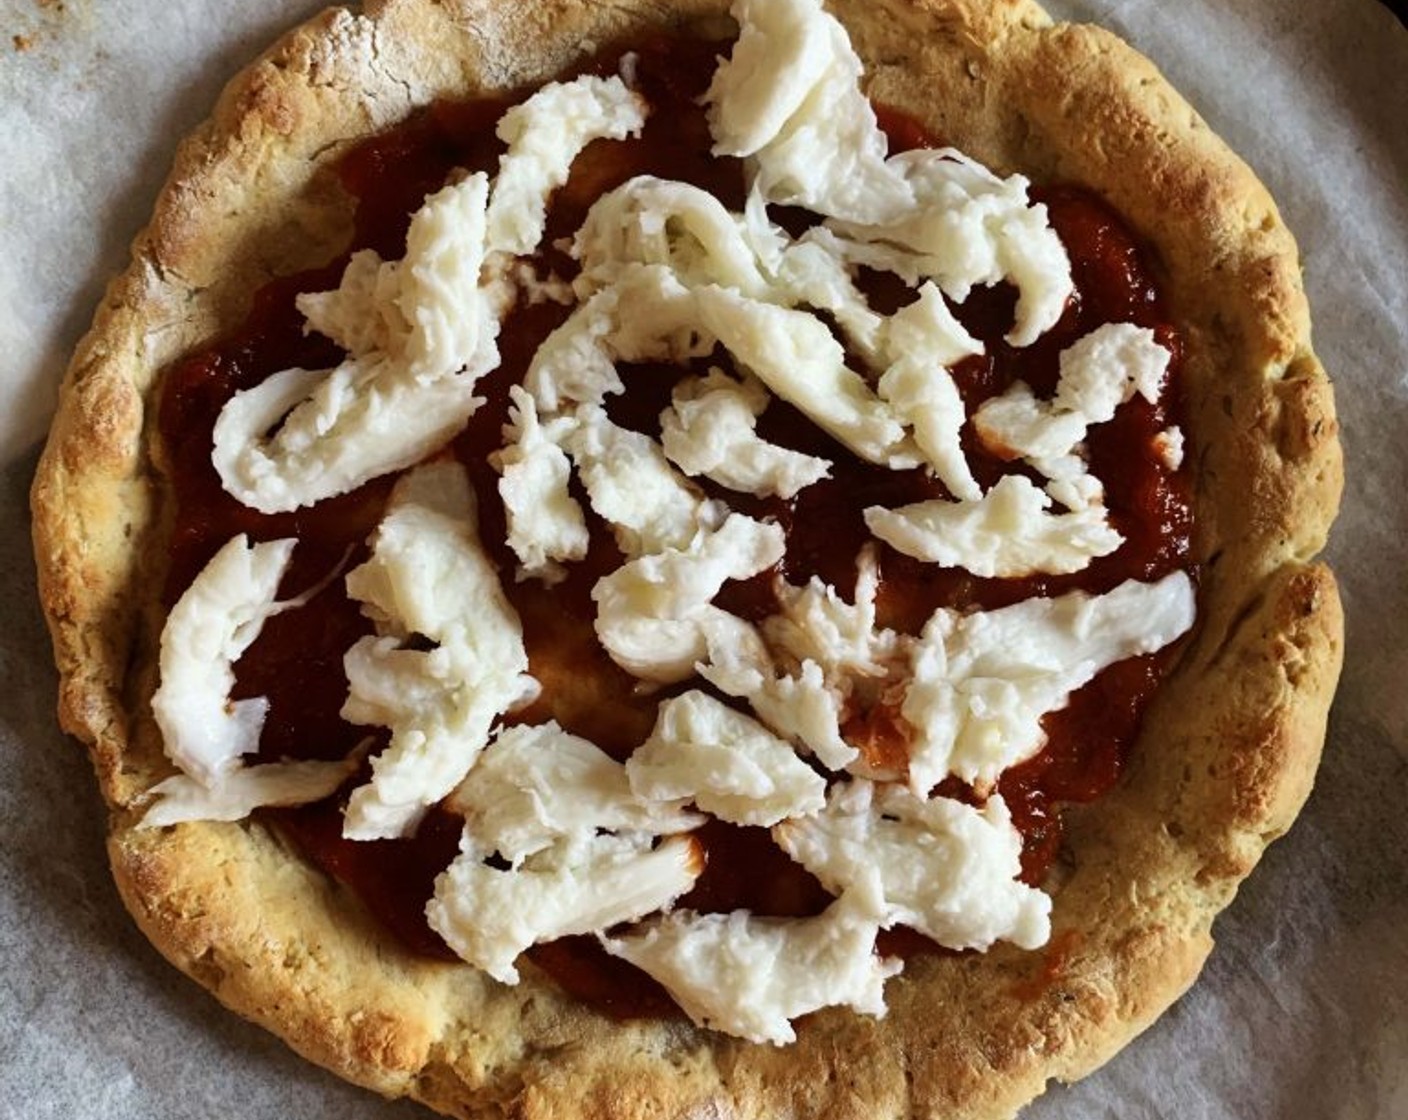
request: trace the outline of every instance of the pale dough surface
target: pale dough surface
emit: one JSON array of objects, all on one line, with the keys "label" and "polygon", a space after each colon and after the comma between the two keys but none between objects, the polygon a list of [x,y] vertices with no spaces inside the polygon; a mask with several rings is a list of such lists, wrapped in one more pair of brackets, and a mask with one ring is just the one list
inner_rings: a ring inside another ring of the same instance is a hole
[{"label": "pale dough surface", "polygon": [[568,1003],[545,981],[505,990],[467,969],[412,960],[374,927],[348,895],[293,859],[261,827],[236,825],[135,832],[130,804],[167,770],[146,711],[158,609],[144,589],[158,586],[165,508],[143,429],[157,377],[171,359],[240,321],[250,291],[267,277],[331,257],[346,234],[347,210],[326,169],[346,141],[389,124],[431,98],[550,77],[589,40],[606,40],[687,12],[716,18],[714,5],[456,4],[395,0],[360,18],[334,11],[288,37],[230,85],[211,122],[187,141],[129,271],[114,283],[73,363],[34,493],[41,587],[63,677],[64,724],[89,744],[114,821],[109,846],[120,886],[138,921],[162,951],[238,1011],[269,1026],[309,1057],[388,1094],[411,1094],[453,1114],[495,1116],[1007,1116],[1051,1077],[1076,1078],[1103,1060],[1190,984],[1210,946],[1209,925],[1263,850],[1289,823],[1310,787],[1340,656],[1341,622],[1333,579],[1315,562],[1339,496],[1340,466],[1330,387],[1312,352],[1295,248],[1265,191],[1143,60],[1106,33],[1054,24],[1030,4],[837,4],[869,68],[872,94],[906,109],[996,168],[1091,186],[1107,196],[1155,250],[1175,313],[1186,334],[1204,602],[1197,635],[1149,721],[1125,784],[1093,808],[1074,813],[1055,921],[1060,957],[999,951],[979,960],[917,960],[886,990],[891,1014],[881,1022],[832,1011],[808,1018],[790,1049],[760,1048],[674,1024],[615,1025]]}]

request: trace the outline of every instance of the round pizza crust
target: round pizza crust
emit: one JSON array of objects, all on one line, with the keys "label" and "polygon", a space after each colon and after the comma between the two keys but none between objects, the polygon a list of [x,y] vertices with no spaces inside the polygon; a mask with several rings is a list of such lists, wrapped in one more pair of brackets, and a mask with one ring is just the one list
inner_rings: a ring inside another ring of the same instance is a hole
[{"label": "round pizza crust", "polygon": [[1064,853],[1046,888],[1054,895],[1053,938],[1043,951],[914,958],[886,988],[889,1015],[879,1020],[832,1008],[799,1020],[795,1046],[754,1045],[675,1021],[616,1022],[573,1002],[529,965],[519,987],[503,987],[469,967],[415,958],[381,929],[352,894],[300,860],[257,822],[135,829],[141,795],[170,771],[150,714],[169,508],[153,428],[155,388],[169,363],[241,322],[253,291],[273,276],[327,262],[345,246],[352,207],[329,168],[349,145],[438,97],[460,97],[547,80],[598,44],[671,26],[727,38],[733,25],[716,0],[443,0],[385,0],[357,13],[333,8],[286,36],[230,83],[209,121],[184,143],[127,272],[114,281],[72,363],[32,495],[41,593],[62,678],[59,712],[65,728],[88,744],[110,813],[110,853],[116,880],[138,924],[165,955],[234,1010],[264,1025],[309,1058],[383,1094],[412,1096],[452,1116],[548,1118],[1009,1117],[1052,1079],[1075,1080],[1107,1059],[1191,984],[1211,947],[1210,925],[1271,840],[1288,827],[1310,789],[1341,658],[1342,620],[1333,575],[1315,562],[1340,498],[1341,464],[1330,383],[1313,353],[1295,245],[1264,188],[1142,56],[1099,28],[1058,24],[1027,0],[836,0],[831,4],[867,65],[868,90],[1000,172],[1082,185],[1107,198],[1143,240],[1182,334],[1201,584],[1199,622],[1177,668],[1154,702],[1119,788],[1093,805],[1068,809]]}]

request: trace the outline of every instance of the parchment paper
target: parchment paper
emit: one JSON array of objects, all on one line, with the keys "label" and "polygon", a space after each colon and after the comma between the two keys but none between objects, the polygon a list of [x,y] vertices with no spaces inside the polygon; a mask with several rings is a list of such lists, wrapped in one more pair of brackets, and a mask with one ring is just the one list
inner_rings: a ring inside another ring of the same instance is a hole
[{"label": "parchment paper", "polygon": [[[1403,555],[1408,519],[1408,33],[1374,0],[1178,0],[1060,0],[1056,14],[1104,23],[1145,51],[1267,182],[1302,246],[1319,352],[1336,381],[1348,455],[1348,486],[1330,554],[1344,585],[1350,650],[1318,785],[1299,823],[1270,852],[1216,928],[1219,946],[1194,990],[1101,1072],[1076,1087],[1053,1089],[1023,1120],[1175,1118],[1185,1120],[1401,1120],[1408,1115],[1408,593]],[[57,730],[52,715],[56,683],[35,598],[26,495],[62,369],[110,275],[122,268],[179,139],[207,113],[221,84],[278,32],[319,7],[319,0],[164,0],[0,0],[0,737],[0,1117],[102,1120],[224,1116],[387,1120],[429,1115],[408,1103],[387,1104],[308,1065],[261,1031],[237,1020],[157,957],[122,910],[104,864],[102,812],[83,752]]]}]

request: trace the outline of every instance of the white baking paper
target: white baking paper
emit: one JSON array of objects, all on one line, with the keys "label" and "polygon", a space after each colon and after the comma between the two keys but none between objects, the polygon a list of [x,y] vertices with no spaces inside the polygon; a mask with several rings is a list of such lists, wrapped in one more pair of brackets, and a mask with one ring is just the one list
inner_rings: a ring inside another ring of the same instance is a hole
[{"label": "white baking paper", "polygon": [[[1349,481],[1331,549],[1348,608],[1348,658],[1317,788],[1295,829],[1275,845],[1216,927],[1218,946],[1199,984],[1162,1019],[1100,1072],[1073,1088],[1057,1087],[1023,1114],[1025,1120],[1403,1120],[1408,1114],[1408,571],[1408,65],[1408,32],[1375,0],[1060,0],[1054,12],[1107,25],[1147,53],[1269,185],[1302,247],[1318,351],[1337,382]],[[56,684],[34,590],[26,495],[62,370],[110,276],[125,265],[127,244],[143,223],[179,139],[207,113],[221,84],[276,33],[319,7],[318,0],[0,0],[0,963],[0,1118],[96,1120],[215,1117],[394,1120],[430,1114],[405,1102],[387,1103],[311,1067],[263,1032],[238,1020],[161,960],[127,918],[106,872],[101,809],[82,750],[58,731],[52,716]]]}]

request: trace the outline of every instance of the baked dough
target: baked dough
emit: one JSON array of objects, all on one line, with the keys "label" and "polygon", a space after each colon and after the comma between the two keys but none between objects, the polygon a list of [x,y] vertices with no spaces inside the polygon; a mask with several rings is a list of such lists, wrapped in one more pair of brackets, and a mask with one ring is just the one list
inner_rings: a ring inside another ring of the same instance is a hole
[{"label": "baked dough", "polygon": [[1001,946],[982,956],[917,956],[887,988],[883,1021],[830,1009],[801,1020],[790,1047],[757,1046],[671,1020],[618,1023],[575,1003],[528,968],[518,988],[504,988],[469,967],[415,957],[383,931],[354,896],[288,852],[274,834],[253,821],[136,830],[139,797],[169,771],[150,712],[169,512],[151,443],[153,390],[167,364],[241,322],[252,291],[274,276],[319,264],[339,253],[349,233],[350,205],[328,168],[346,146],[435,98],[511,88],[552,77],[593,45],[669,25],[729,35],[724,5],[708,0],[538,0],[386,0],[357,15],[334,8],[291,33],[230,83],[209,122],[185,142],[127,272],[114,281],[71,365],[32,496],[40,585],[61,672],[61,722],[89,746],[111,817],[109,852],[124,901],[158,948],[231,1008],[273,1030],[304,1055],[386,1095],[410,1095],[451,1115],[535,1117],[1008,1117],[1052,1078],[1074,1080],[1103,1062],[1191,984],[1211,946],[1210,924],[1270,841],[1289,826],[1310,788],[1341,656],[1342,620],[1332,574],[1314,562],[1338,503],[1341,469],[1330,384],[1313,353],[1295,246],[1264,189],[1142,57],[1103,30],[1055,23],[1025,0],[842,0],[831,4],[866,63],[870,95],[904,110],[998,172],[1087,186],[1107,198],[1149,247],[1182,336],[1201,590],[1195,637],[1153,704],[1120,786],[1093,806],[1069,808],[1050,945],[1032,954]]}]

